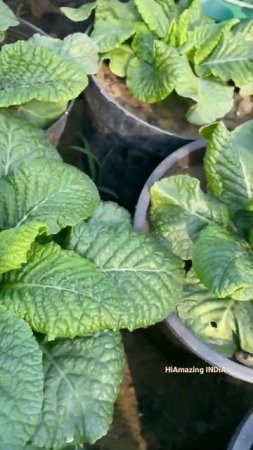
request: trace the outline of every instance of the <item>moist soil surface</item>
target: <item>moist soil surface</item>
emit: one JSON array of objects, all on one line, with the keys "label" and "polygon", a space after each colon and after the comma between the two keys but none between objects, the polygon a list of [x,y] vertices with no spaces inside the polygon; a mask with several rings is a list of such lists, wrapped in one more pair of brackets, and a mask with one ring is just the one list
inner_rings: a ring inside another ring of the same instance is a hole
[{"label": "moist soil surface", "polygon": [[[253,385],[235,380],[223,374],[206,373],[206,364],[198,358],[182,348],[172,339],[162,333],[160,325],[131,333],[127,332],[122,333],[127,362],[124,378],[115,410],[113,423],[107,436],[91,446],[86,447],[90,450],[196,450],[200,449],[213,450],[225,450],[232,435],[245,414],[253,407]],[[62,36],[73,31],[73,25],[59,13],[58,6],[78,6],[84,1],[55,1],[43,0],[39,2],[27,0],[23,1],[9,0],[14,9],[18,8],[21,15],[52,35]],[[60,151],[66,162],[88,170],[89,166],[81,153],[70,149],[74,145],[80,145],[80,135],[85,133],[85,106],[81,96],[70,115],[67,127],[59,146]],[[171,119],[179,118],[172,123],[180,122],[181,131],[188,133],[189,129],[180,112],[167,108],[163,103],[160,107],[159,117],[154,124],[166,129]],[[127,105],[141,116],[148,117],[151,124],[153,120],[152,111],[157,111],[157,106],[141,108],[134,101]],[[166,373],[165,368],[170,366],[180,368],[202,368],[204,373]],[[116,98],[122,97],[113,83],[111,87]],[[74,25],[75,30],[81,29],[80,25]],[[126,95],[125,88],[121,90]]]}]

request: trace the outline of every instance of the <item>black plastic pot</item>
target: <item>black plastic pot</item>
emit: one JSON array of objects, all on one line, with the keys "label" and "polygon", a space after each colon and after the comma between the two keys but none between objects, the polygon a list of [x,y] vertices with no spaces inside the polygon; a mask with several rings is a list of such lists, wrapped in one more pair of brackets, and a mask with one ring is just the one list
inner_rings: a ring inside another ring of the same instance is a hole
[{"label": "black plastic pot", "polygon": [[251,410],[245,417],[236,430],[230,442],[227,450],[252,450],[253,446],[253,411]]},{"label": "black plastic pot", "polygon": [[[42,30],[36,27],[25,20],[19,19],[20,24],[15,27],[9,29],[7,33],[7,39],[8,43],[12,43],[18,40],[26,40],[32,37],[36,32],[43,35],[47,35]],[[46,131],[47,135],[53,144],[57,145],[64,130],[66,123],[68,115],[73,105],[73,102],[70,102],[67,109]]]},{"label": "black plastic pot", "polygon": [[87,106],[87,115],[86,132],[93,151],[100,162],[106,158],[102,173],[101,184],[109,188],[116,193],[120,204],[133,212],[141,189],[151,171],[168,155],[182,145],[195,139],[195,136],[187,136],[169,132],[148,123],[123,106],[110,94],[104,88],[96,76],[91,78],[90,83],[84,94]]},{"label": "black plastic pot", "polygon": [[[135,229],[147,232],[149,231],[148,216],[148,211],[150,200],[150,188],[155,182],[167,176],[177,174],[189,174],[200,179],[203,185],[204,179],[202,166],[205,149],[205,141],[199,140],[184,146],[165,159],[154,171],[147,180],[140,195],[136,208],[134,219],[134,225]],[[176,314],[172,314],[167,317],[164,323],[167,329],[173,333],[181,344],[185,347],[190,350],[203,360],[212,365],[219,368],[232,377],[251,383],[253,383],[253,369],[245,366],[222,356],[194,336],[179,318]]]}]

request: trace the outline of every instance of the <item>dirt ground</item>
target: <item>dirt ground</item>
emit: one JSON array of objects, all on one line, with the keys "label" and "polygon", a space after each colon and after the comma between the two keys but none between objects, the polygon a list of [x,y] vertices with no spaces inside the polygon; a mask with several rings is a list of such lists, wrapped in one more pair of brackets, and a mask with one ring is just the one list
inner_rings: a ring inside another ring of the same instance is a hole
[{"label": "dirt ground", "polygon": [[[236,427],[253,404],[253,386],[232,379],[222,374],[165,374],[165,366],[192,367],[205,367],[206,364],[162,335],[159,327],[152,327],[148,330],[142,330],[132,333],[124,332],[123,337],[126,353],[127,363],[124,380],[116,407],[113,424],[107,436],[94,445],[89,447],[90,450],[225,450]],[[47,0],[37,1],[21,1],[9,0],[9,4],[25,18],[31,21],[53,35],[63,36],[73,30],[73,25],[58,13],[58,6],[65,4],[78,6],[83,1],[51,1]],[[85,161],[80,153],[69,150],[71,146],[80,144],[80,134],[85,134],[85,109],[81,96],[70,116],[67,128],[61,141],[59,148],[66,162],[74,164],[81,168],[85,167]],[[75,25],[74,30],[79,29],[80,25]]]}]

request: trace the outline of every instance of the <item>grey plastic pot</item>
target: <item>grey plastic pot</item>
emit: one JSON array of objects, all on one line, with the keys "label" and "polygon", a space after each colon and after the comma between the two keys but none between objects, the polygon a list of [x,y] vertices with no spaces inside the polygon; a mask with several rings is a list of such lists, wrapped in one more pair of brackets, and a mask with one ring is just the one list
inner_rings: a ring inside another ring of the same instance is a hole
[{"label": "grey plastic pot", "polygon": [[227,450],[252,450],[253,446],[253,411],[251,410],[244,418],[242,422],[240,423],[233,436],[230,442]]},{"label": "grey plastic pot", "polygon": [[[168,157],[155,169],[146,182],[140,195],[136,208],[134,219],[134,225],[135,229],[147,232],[149,231],[148,216],[148,211],[150,200],[150,188],[156,181],[173,174],[182,174],[186,173],[199,178],[203,184],[204,179],[202,166],[205,149],[205,141],[199,140],[182,147]],[[253,383],[253,369],[245,366],[222,356],[194,336],[190,331],[178,317],[174,312],[166,318],[164,323],[169,332],[170,330],[180,343],[203,360],[211,365],[219,368],[232,377],[251,383]]]},{"label": "grey plastic pot", "polygon": [[123,106],[110,94],[106,91],[97,77],[93,76],[84,94],[86,105],[88,139],[97,158],[101,161],[107,158],[103,168],[101,184],[109,188],[116,193],[120,204],[133,212],[141,189],[150,172],[168,155],[182,145],[195,139],[195,136],[187,136],[169,132],[148,123]]},{"label": "grey plastic pot", "polygon": [[[20,23],[15,27],[9,29],[8,31],[7,38],[9,43],[14,42],[18,40],[26,40],[32,37],[36,33],[47,35],[42,30],[36,27],[23,19],[19,19]],[[65,127],[67,121],[68,115],[73,105],[73,101],[69,103],[67,110],[49,127],[45,130],[51,142],[57,145],[60,139]]]}]

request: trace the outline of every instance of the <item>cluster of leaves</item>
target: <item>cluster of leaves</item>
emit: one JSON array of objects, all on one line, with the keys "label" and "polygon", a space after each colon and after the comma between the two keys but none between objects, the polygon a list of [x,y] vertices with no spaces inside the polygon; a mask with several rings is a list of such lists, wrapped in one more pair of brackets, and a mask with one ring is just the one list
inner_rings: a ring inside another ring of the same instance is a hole
[{"label": "cluster of leaves", "polygon": [[[95,20],[94,29],[91,35],[97,44],[102,60],[110,60],[110,70],[120,77],[125,77],[128,88],[137,99],[149,103],[162,101],[174,91],[180,96],[192,99],[194,104],[188,111],[186,116],[189,122],[199,125],[204,125],[222,117],[231,110],[233,104],[234,86],[245,89],[247,84],[247,95],[252,94],[253,70],[253,57],[252,22],[238,23],[237,18],[218,23],[203,14],[199,0],[190,0],[188,4],[183,0],[176,2],[172,0],[133,0],[123,3],[118,0],[97,0],[97,3],[90,3],[76,10],[65,10],[66,14],[74,20],[80,20],[88,15],[89,11],[95,8]],[[228,84],[232,80],[234,85]]]},{"label": "cluster of leaves", "polygon": [[151,189],[151,206],[149,215],[151,227],[154,234],[163,245],[183,260],[192,262],[192,268],[186,275],[183,298],[177,309],[179,315],[196,335],[227,356],[232,356],[237,348],[253,354],[253,156],[252,151],[253,121],[248,121],[231,132],[227,130],[223,123],[219,122],[202,128],[201,134],[208,142],[204,160],[204,170],[206,182],[206,193],[202,191],[199,180],[187,175],[171,176],[155,183]]},{"label": "cluster of leaves", "polygon": [[0,447],[5,450],[57,450],[83,442],[93,442],[106,433],[112,419],[113,407],[122,377],[124,355],[119,332],[121,328],[133,329],[147,326],[161,320],[173,309],[182,290],[183,266],[180,258],[162,251],[154,238],[133,231],[128,212],[113,203],[101,203],[95,184],[87,175],[62,161],[57,151],[40,130],[8,110],[3,110],[0,114],[0,294],[0,380],[1,398],[0,421]]},{"label": "cluster of leaves", "polygon": [[[64,112],[69,101],[77,97],[88,84],[88,79],[87,75],[96,73],[98,68],[98,58],[97,47],[94,41],[85,34],[81,33],[75,33],[62,40],[36,34],[27,41],[19,41],[12,43],[7,43],[1,47],[0,56],[0,108],[12,107],[16,109],[32,122],[41,127],[46,127]],[[8,42],[8,28],[18,26],[18,20],[4,2],[0,0],[0,39],[3,43],[6,34],[6,42]]]}]

